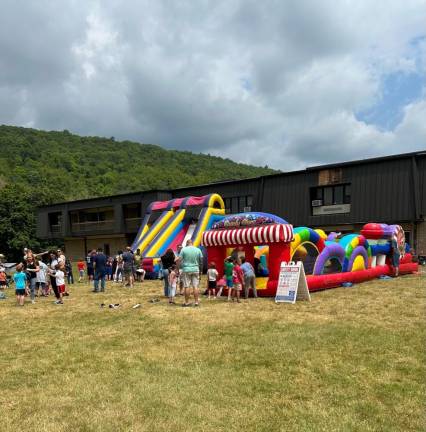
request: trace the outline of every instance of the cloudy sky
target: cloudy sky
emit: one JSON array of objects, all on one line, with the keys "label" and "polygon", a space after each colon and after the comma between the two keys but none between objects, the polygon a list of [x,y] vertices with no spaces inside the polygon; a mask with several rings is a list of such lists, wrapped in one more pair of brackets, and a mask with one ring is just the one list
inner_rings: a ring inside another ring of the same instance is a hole
[{"label": "cloudy sky", "polygon": [[67,130],[84,135],[99,135],[224,156],[238,161],[290,170],[312,165],[426,149],[426,0],[313,0],[217,1],[67,0],[3,0],[0,22],[0,123],[52,130]]}]

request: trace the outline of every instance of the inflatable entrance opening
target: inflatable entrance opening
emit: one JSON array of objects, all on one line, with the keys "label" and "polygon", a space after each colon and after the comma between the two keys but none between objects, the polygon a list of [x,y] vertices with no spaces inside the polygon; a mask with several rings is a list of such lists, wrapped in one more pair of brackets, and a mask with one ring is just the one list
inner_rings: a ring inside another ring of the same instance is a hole
[{"label": "inflatable entrance opening", "polygon": [[293,227],[284,220],[276,216],[264,213],[244,213],[226,217],[213,225],[211,229],[203,233],[202,244],[206,249],[209,262],[215,262],[219,275],[223,274],[225,260],[229,247],[243,253],[246,260],[254,266],[255,254],[255,246],[265,245],[269,246],[268,263],[269,274],[265,286],[258,286],[258,295],[263,296],[274,296],[276,291],[281,261],[290,261],[290,243],[293,239]]}]

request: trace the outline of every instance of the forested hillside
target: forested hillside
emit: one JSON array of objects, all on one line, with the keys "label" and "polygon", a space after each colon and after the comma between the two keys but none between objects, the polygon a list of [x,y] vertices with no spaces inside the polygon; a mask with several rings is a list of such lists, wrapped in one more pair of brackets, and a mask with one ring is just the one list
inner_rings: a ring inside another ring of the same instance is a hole
[{"label": "forested hillside", "polygon": [[233,178],[237,179],[272,173],[271,169],[238,164],[228,159],[187,152],[167,150],[155,145],[141,144],[128,141],[117,141],[113,138],[83,137],[67,132],[49,132],[10,126],[0,126],[0,252],[15,255],[25,244],[36,248],[41,246],[35,235],[35,210],[37,206],[54,202],[159,188],[173,188]]}]

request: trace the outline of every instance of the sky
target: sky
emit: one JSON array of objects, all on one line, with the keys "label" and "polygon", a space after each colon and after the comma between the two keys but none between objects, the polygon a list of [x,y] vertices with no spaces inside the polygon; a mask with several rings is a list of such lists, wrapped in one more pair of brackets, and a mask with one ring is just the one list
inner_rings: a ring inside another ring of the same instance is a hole
[{"label": "sky", "polygon": [[165,148],[207,153],[246,163],[288,171],[316,165],[422,150],[426,150],[426,0],[267,0],[263,1],[241,0],[210,1],[78,0],[3,0],[0,21],[0,123],[49,130],[66,130],[83,135],[96,135],[160,145]]}]

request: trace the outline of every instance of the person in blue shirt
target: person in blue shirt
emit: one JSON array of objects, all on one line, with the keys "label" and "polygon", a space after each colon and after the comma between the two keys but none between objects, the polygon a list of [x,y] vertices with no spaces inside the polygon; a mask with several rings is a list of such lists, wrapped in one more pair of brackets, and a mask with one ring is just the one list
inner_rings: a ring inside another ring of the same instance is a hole
[{"label": "person in blue shirt", "polygon": [[242,257],[241,260],[242,263],[241,268],[244,274],[244,293],[245,299],[247,299],[249,295],[249,291],[251,287],[252,290],[254,299],[255,298],[257,298],[256,279],[255,275],[255,271],[253,267],[250,263],[245,260],[245,257]]},{"label": "person in blue shirt", "polygon": [[94,266],[94,292],[99,292],[99,280],[101,284],[100,291],[105,292],[105,281],[107,269],[106,267],[107,261],[107,257],[103,252],[103,248],[98,248],[97,253],[94,258],[93,262]]},{"label": "person in blue shirt", "polygon": [[16,267],[16,271],[13,276],[13,279],[15,283],[15,291],[17,299],[17,304],[20,306],[24,306],[25,294],[27,281],[27,277],[25,273],[24,271],[23,273],[23,265],[19,263]]}]

